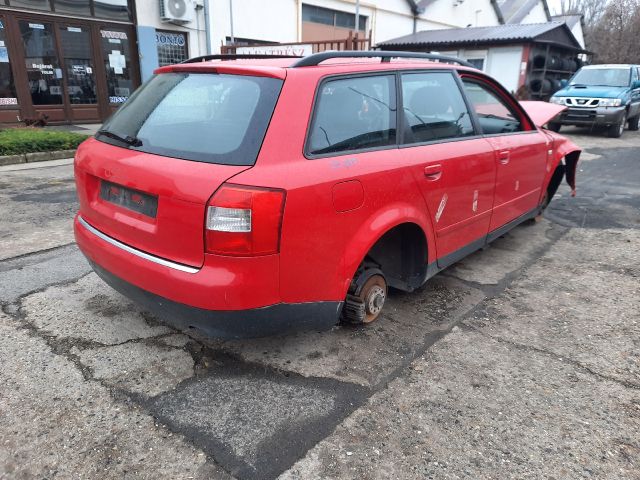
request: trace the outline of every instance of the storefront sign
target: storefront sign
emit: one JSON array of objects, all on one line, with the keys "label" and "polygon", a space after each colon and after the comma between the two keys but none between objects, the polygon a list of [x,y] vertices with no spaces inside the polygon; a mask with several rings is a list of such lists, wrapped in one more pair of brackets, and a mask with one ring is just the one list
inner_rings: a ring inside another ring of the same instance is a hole
[{"label": "storefront sign", "polygon": [[78,27],[67,27],[67,31],[77,33],[81,33],[82,31],[82,29]]},{"label": "storefront sign", "polygon": [[0,105],[17,105],[18,103],[17,98],[0,98]]},{"label": "storefront sign", "polygon": [[156,43],[159,45],[164,45],[183,46],[186,44],[185,35],[183,34],[172,33],[160,32],[156,32]]},{"label": "storefront sign", "polygon": [[125,32],[103,30],[102,30],[101,29],[101,34],[102,38],[115,39],[127,39],[127,36]]},{"label": "storefront sign", "polygon": [[284,45],[266,46],[236,47],[236,54],[249,54],[272,55],[289,55],[302,56],[311,55],[313,52],[313,48],[311,44],[295,45],[290,45],[282,44]]},{"label": "storefront sign", "polygon": [[79,76],[83,76],[87,74],[86,67],[83,65],[72,65],[72,71],[73,75]]},{"label": "storefront sign", "polygon": [[39,29],[44,30],[45,28],[43,24],[31,23],[29,23],[29,27],[33,29]]},{"label": "storefront sign", "polygon": [[112,104],[122,103],[126,102],[127,98],[128,97],[110,96],[109,98],[109,102]]},{"label": "storefront sign", "polygon": [[49,64],[37,64],[33,63],[32,65],[32,69],[37,70],[39,70],[41,74],[46,75],[53,75],[54,73],[53,69],[53,65]]},{"label": "storefront sign", "polygon": [[126,68],[126,60],[124,55],[118,50],[112,50],[112,52],[108,55],[110,67],[113,69],[115,74],[123,74],[123,69]]}]

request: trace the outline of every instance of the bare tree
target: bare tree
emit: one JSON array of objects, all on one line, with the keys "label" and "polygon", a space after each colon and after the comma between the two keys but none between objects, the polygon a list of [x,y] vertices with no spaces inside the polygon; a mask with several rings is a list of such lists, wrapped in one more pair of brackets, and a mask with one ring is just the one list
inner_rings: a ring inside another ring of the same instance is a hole
[{"label": "bare tree", "polygon": [[593,27],[602,17],[606,9],[608,1],[606,0],[561,0],[560,7],[563,15],[574,14],[579,14],[583,16],[584,23],[587,30]]},{"label": "bare tree", "polygon": [[589,47],[594,53],[594,62],[599,63],[637,63],[640,58],[640,44],[637,40],[637,33],[640,29],[640,0],[611,0],[607,5],[605,11],[596,23],[589,29]]}]

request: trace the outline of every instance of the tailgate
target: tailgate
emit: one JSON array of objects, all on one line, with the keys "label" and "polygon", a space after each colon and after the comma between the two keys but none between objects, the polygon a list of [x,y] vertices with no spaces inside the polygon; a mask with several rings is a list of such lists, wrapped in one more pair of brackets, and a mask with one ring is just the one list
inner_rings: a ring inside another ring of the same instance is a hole
[{"label": "tailgate", "polygon": [[78,150],[75,163],[75,172],[81,215],[89,224],[109,236],[142,251],[179,263],[196,267],[202,266],[204,259],[204,228],[206,203],[217,188],[229,178],[251,167],[247,166],[225,165],[185,160],[140,152],[89,139]]}]

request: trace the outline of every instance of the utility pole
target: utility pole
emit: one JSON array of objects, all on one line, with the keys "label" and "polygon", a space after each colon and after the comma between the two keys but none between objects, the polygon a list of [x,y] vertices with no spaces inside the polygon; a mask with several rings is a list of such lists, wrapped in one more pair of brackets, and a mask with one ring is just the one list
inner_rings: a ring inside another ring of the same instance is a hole
[{"label": "utility pole", "polygon": [[359,30],[359,26],[360,6],[360,0],[356,0],[355,20],[355,25],[356,35],[358,34]]},{"label": "utility pole", "polygon": [[231,45],[235,43],[234,31],[233,12],[233,0],[229,0],[229,4],[230,22],[230,37]]}]

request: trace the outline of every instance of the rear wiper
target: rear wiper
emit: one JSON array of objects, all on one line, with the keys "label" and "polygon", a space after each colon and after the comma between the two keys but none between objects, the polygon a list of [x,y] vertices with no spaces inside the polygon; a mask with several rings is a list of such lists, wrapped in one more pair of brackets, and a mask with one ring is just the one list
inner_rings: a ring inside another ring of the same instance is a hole
[{"label": "rear wiper", "polygon": [[138,138],[127,135],[126,136],[122,136],[108,130],[104,129],[100,129],[97,133],[117,140],[134,147],[138,147],[142,146],[142,141]]}]

